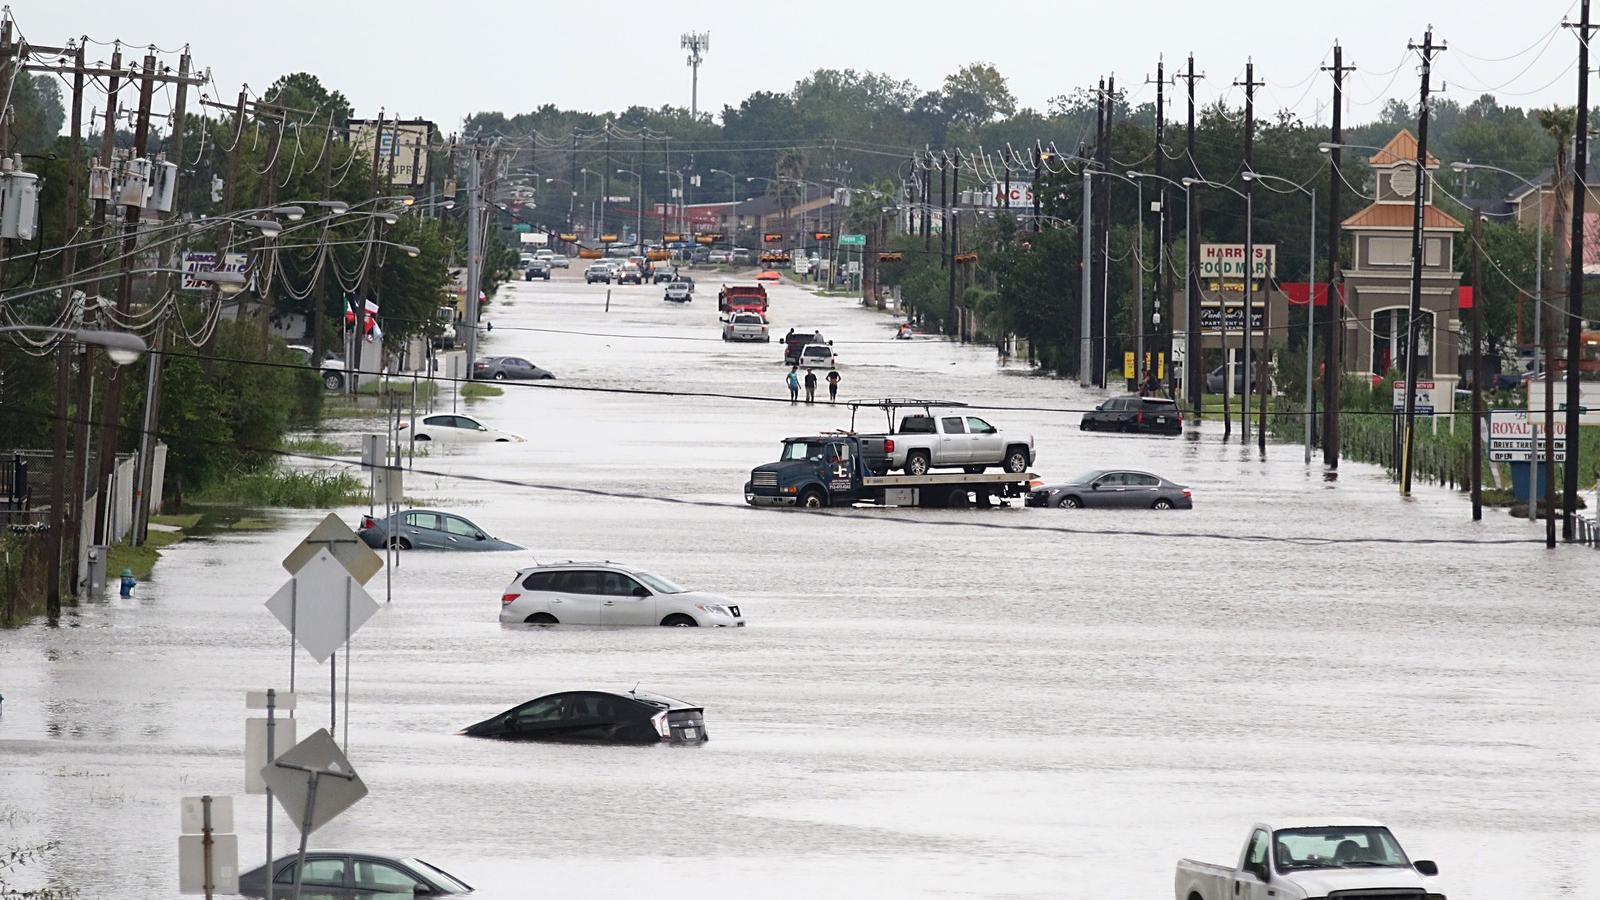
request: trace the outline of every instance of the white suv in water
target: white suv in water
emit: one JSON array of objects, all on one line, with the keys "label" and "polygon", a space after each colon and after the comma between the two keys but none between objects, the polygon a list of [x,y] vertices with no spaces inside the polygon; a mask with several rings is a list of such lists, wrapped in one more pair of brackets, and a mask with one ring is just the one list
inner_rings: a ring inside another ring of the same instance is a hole
[{"label": "white suv in water", "polygon": [[719,596],[686,589],[669,580],[632,567],[609,562],[591,563],[564,562],[521,569],[502,592],[500,618],[501,623],[554,624],[620,626],[743,627],[746,623],[738,604]]}]

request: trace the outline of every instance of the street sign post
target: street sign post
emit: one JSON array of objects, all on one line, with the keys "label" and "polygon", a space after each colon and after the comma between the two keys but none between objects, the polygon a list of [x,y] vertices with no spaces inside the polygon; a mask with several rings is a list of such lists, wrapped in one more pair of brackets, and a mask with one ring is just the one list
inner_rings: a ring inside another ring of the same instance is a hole
[{"label": "street sign post", "polygon": [[[354,577],[362,584],[366,583],[383,567],[382,559],[357,536],[355,532],[335,514],[329,513],[283,561],[283,568],[294,575],[321,550],[326,549]],[[382,465],[381,456],[374,465]]]},{"label": "street sign post", "polygon": [[202,894],[209,899],[215,894],[236,894],[238,890],[238,848],[237,835],[233,833],[232,797],[205,795],[182,798],[180,805],[179,870],[179,892],[185,894]]},{"label": "street sign post", "polygon": [[854,233],[843,233],[838,236],[838,247],[856,247],[860,248],[865,246],[865,235]]},{"label": "street sign post", "polygon": [[357,580],[327,548],[322,548],[306,563],[266,603],[267,607],[290,632],[294,639],[319,663],[325,661],[380,608]]},{"label": "street sign post", "polygon": [[261,770],[261,776],[274,793],[285,812],[300,825],[300,839],[296,869],[294,897],[300,896],[308,838],[311,833],[336,817],[367,795],[367,788],[326,729],[320,729]]}]

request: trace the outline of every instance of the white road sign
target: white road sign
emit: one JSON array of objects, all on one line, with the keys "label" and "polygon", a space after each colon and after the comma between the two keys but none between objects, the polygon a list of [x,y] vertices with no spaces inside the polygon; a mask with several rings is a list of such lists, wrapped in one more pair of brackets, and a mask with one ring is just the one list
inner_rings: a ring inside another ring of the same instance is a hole
[{"label": "white road sign", "polygon": [[316,779],[315,803],[311,811],[309,833],[314,832],[367,795],[367,788],[326,729],[320,729],[261,769],[261,776],[295,826],[299,828],[305,824],[312,772],[320,773]]},{"label": "white road sign", "polygon": [[[235,833],[213,833],[210,852],[212,895],[234,895],[238,893],[238,839]],[[206,894],[206,884],[204,834],[187,834],[179,836],[179,882],[178,889],[180,894]]]},{"label": "white road sign", "polygon": [[[329,513],[283,561],[283,567],[292,574],[296,573],[320,550],[327,550],[363,585],[382,569],[383,559],[363,542],[358,535],[336,515]],[[380,458],[374,465],[383,465]]]},{"label": "white road sign", "polygon": [[[1416,415],[1433,416],[1436,410],[1435,393],[1437,387],[1435,382],[1419,380],[1416,384],[1415,391],[1415,411]],[[1397,413],[1403,413],[1405,408],[1406,388],[1406,383],[1397,381],[1393,385],[1393,411]]]},{"label": "white road sign", "polygon": [[319,663],[324,662],[379,609],[379,605],[335,557],[324,547],[266,602],[266,606],[293,636],[296,641]]}]

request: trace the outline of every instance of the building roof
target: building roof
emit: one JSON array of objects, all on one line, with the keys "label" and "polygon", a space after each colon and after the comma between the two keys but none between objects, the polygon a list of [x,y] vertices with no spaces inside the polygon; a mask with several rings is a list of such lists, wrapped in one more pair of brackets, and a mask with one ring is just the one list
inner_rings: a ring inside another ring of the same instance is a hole
[{"label": "building roof", "polygon": [[[1415,208],[1409,204],[1382,203],[1372,205],[1344,220],[1342,227],[1356,229],[1410,229]],[[1452,216],[1429,203],[1423,207],[1425,230],[1442,230],[1463,231],[1465,226]]]},{"label": "building roof", "polygon": [[[1369,164],[1375,167],[1392,166],[1415,161],[1419,147],[1417,139],[1409,129],[1403,129],[1369,159]],[[1440,161],[1430,153],[1426,157],[1426,166],[1430,168],[1439,167]]]}]

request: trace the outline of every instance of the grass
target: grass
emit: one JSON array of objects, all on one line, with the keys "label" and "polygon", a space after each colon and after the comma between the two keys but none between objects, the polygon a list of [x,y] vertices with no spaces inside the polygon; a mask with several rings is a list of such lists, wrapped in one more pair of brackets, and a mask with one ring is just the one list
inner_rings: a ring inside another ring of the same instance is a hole
[{"label": "grass", "polygon": [[[376,396],[394,394],[409,398],[413,385],[409,379],[394,378],[386,382],[375,378],[370,378],[358,383],[356,392],[358,396]],[[432,399],[437,392],[437,384],[425,378],[420,378],[415,382],[416,394],[419,401]]]},{"label": "grass", "polygon": [[285,440],[281,442],[278,449],[286,453],[319,456],[338,456],[344,452],[343,447],[336,442],[314,435],[304,437]]},{"label": "grass", "polygon": [[462,397],[469,399],[476,399],[501,396],[505,393],[500,387],[472,382],[462,385],[460,392]]},{"label": "grass", "polygon": [[203,515],[199,513],[186,514],[151,515],[149,520],[152,524],[156,524],[174,527],[185,530],[193,529],[202,520]]},{"label": "grass", "polygon": [[107,579],[109,584],[118,579],[123,569],[130,569],[136,579],[142,581],[149,578],[162,549],[184,540],[185,536],[182,532],[168,532],[152,530],[148,533],[146,543],[140,546],[121,543],[111,546],[107,558]]},{"label": "grass", "polygon": [[368,484],[343,471],[284,469],[231,473],[206,487],[191,498],[190,502],[198,506],[322,508],[352,504],[364,500],[368,492]]}]

